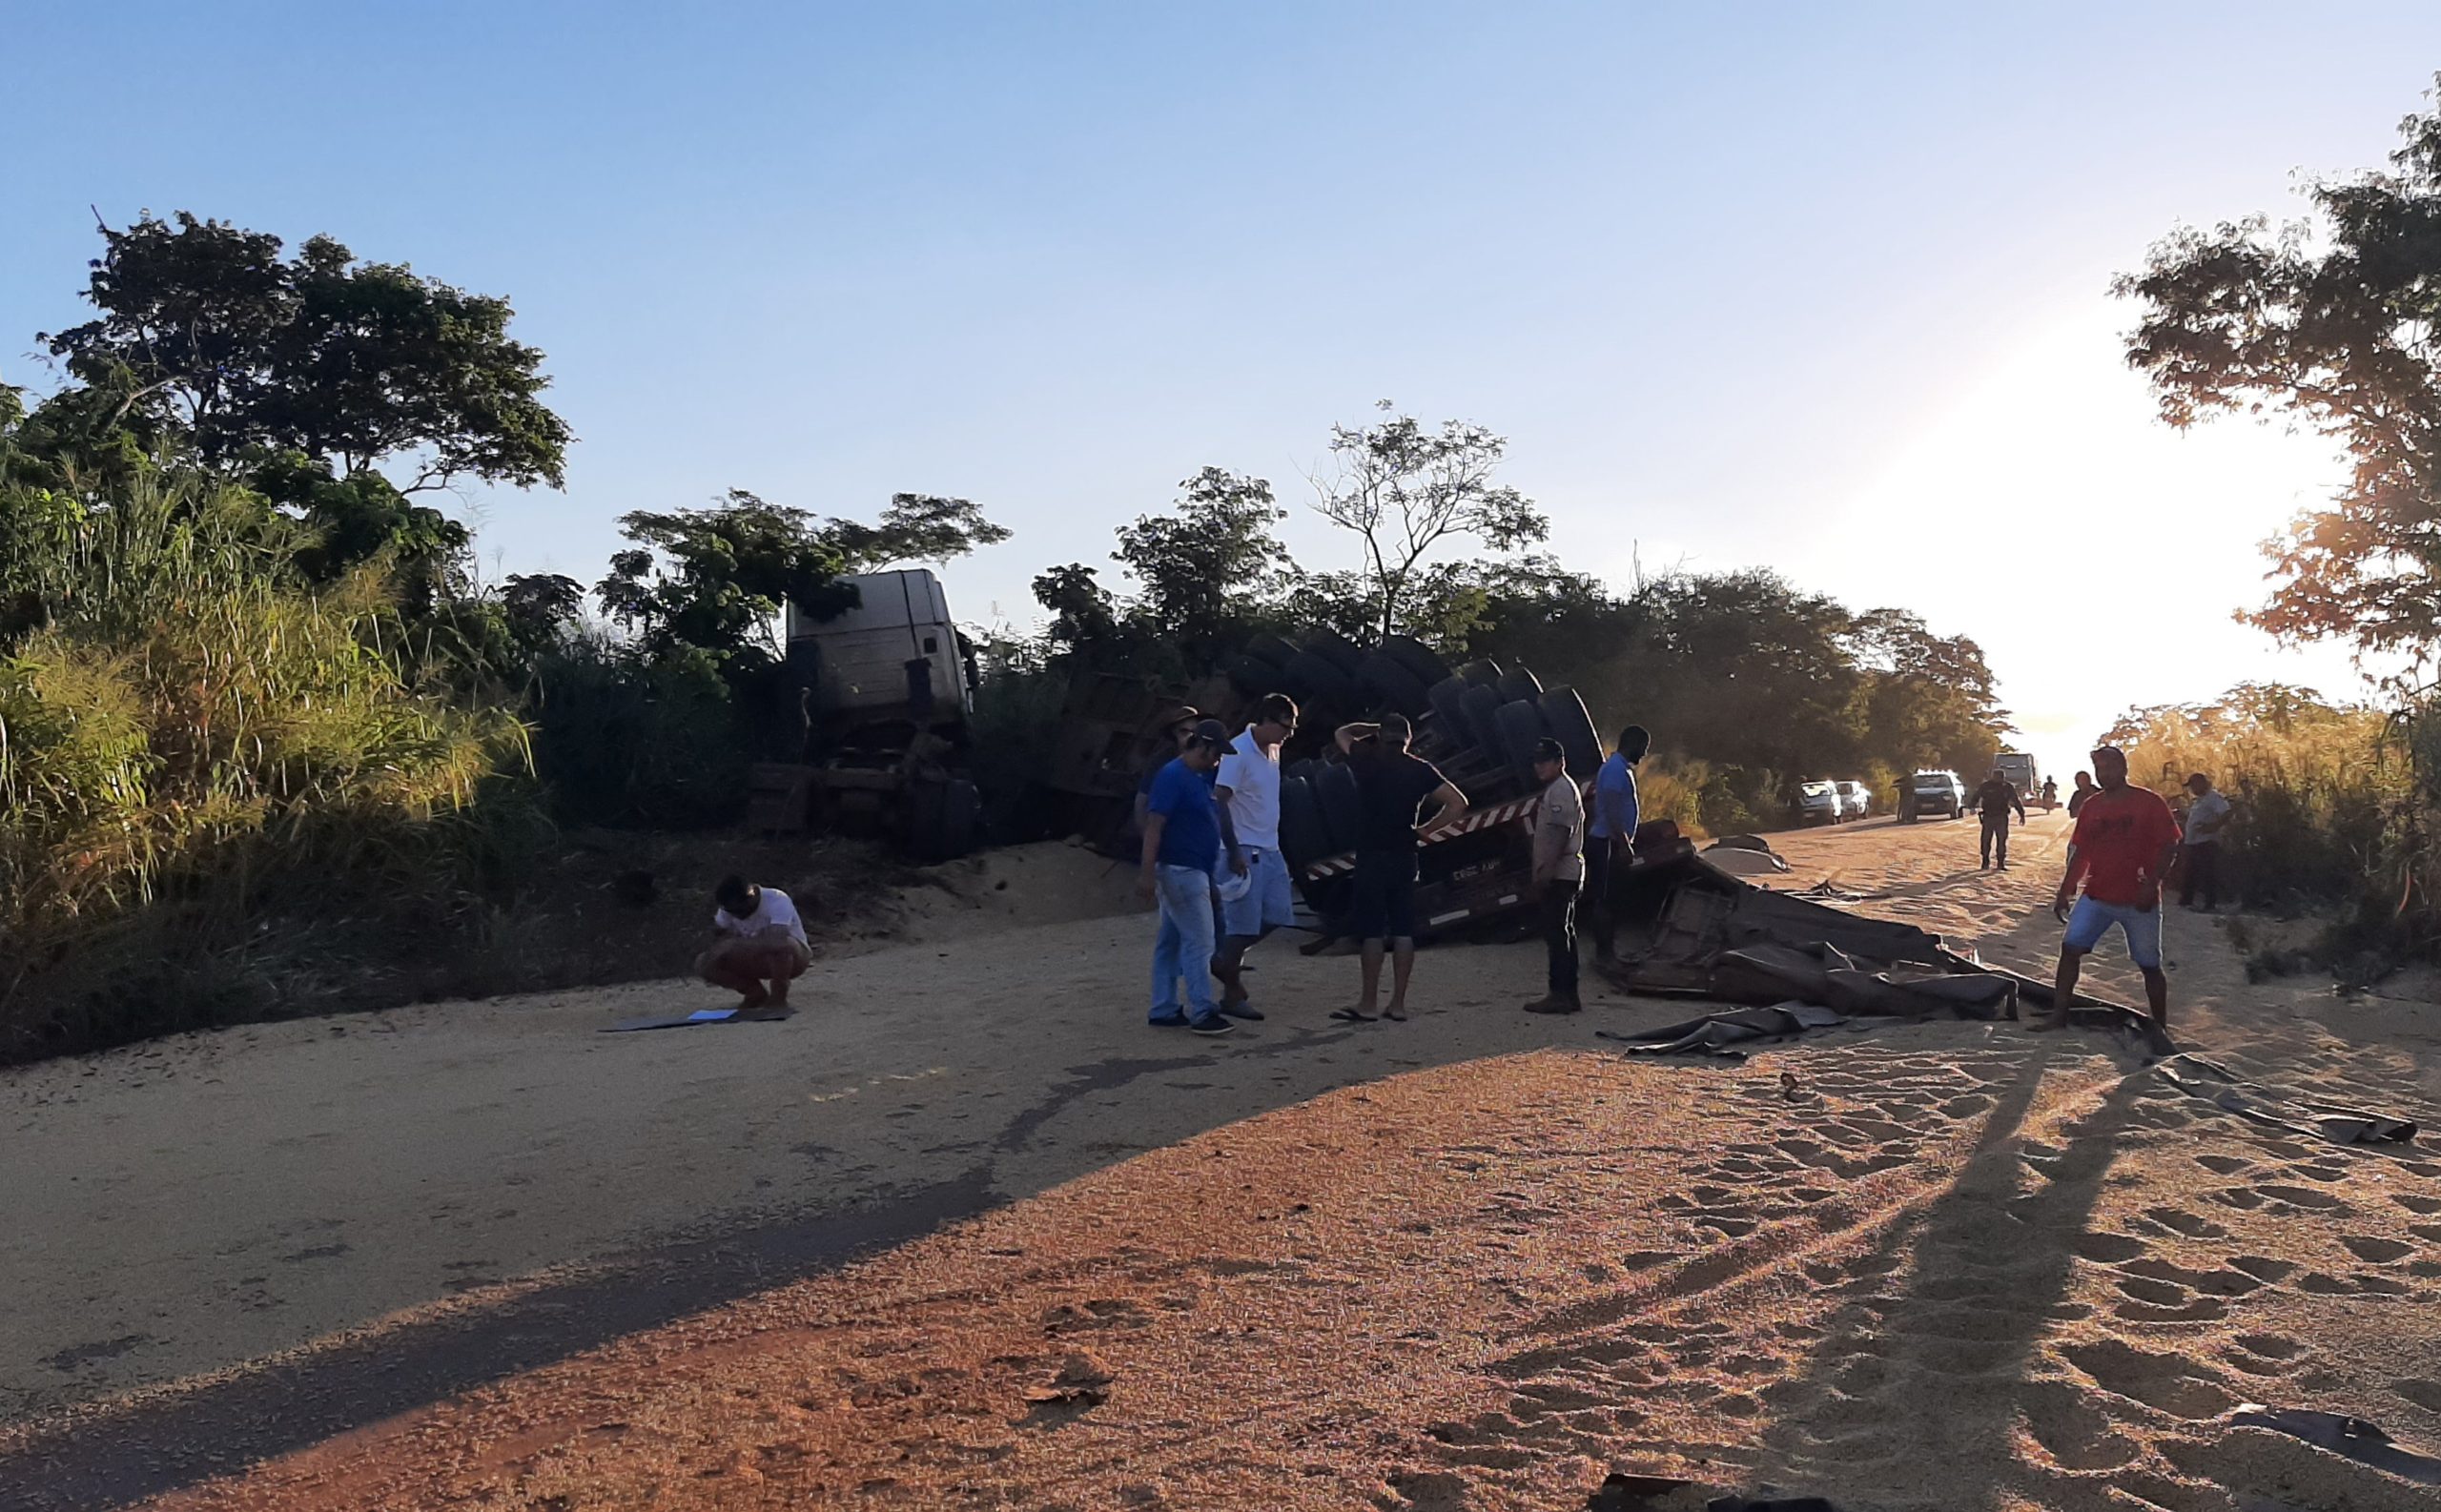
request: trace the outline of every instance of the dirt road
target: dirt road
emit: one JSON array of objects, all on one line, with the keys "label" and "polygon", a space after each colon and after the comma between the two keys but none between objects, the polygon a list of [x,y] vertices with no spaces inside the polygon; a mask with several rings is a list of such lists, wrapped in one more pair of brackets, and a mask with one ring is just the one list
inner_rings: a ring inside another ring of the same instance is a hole
[{"label": "dirt road", "polygon": [[[1349,993],[1353,963],[1265,948],[1256,984],[1272,1019],[1217,1044],[1140,1026],[1147,920],[1122,915],[948,939],[825,965],[795,1021],[631,1036],[594,1033],[607,1022],[705,1003],[703,990],[675,984],[242,1030],[11,1073],[0,1087],[12,1157],[0,1172],[0,1270],[15,1303],[0,1320],[0,1402],[19,1427],[0,1439],[1,1506],[113,1506],[310,1444],[741,1297],[802,1296],[776,1287],[967,1215],[1061,1186],[1062,1221],[1113,1228],[1150,1200],[1142,1185],[1242,1137],[1268,1149],[1236,1209],[1196,1217],[1220,1235],[1282,1208],[1281,1175],[1328,1185],[1268,1133],[1210,1134],[1275,1109],[1350,1132],[1369,1093],[1323,1093],[1398,1076],[1394,1124],[1479,1107],[1488,1152],[1516,1118],[1510,1102],[1591,1097],[1631,1071],[1662,1106],[1692,1085],[1609,1056],[1463,1064],[1545,1047],[1588,1050],[1590,1031],[1681,1017],[1683,1007],[1601,1000],[1584,1019],[1549,1021],[1513,1011],[1539,985],[1535,945],[1428,951],[1413,1025],[1344,1028],[1324,1016]],[[1824,881],[1864,897],[1855,907],[1939,928],[2010,964],[2041,970],[2054,927],[2025,919],[2055,878],[2062,820],[2043,817],[2022,837],[2012,873],[1976,869],[1972,824],[1866,825],[1784,838],[1795,886]],[[1978,1152],[1977,1123],[1890,1109],[1877,1115],[1934,1170]],[[1943,1025],[1951,1048],[2002,1058],[1974,1072],[1981,1114],[2026,1072],[2013,1030]],[[2117,1081],[2107,1056],[2066,1046],[2067,1081],[2024,1095],[2073,1123]],[[2182,980],[2226,994],[2235,976],[2208,922],[2173,918]],[[1696,1154],[1675,1145],[1629,1184],[1649,1204],[1667,1171],[1703,1191]],[[2438,1101],[2429,1056],[2390,1049],[2388,1063],[2412,1096]],[[1118,1241],[1077,1232],[1053,1246],[1088,1258]],[[1405,1148],[1447,1150],[1457,1134],[1416,1126]],[[2328,1017],[2324,1005],[2295,993],[2281,1013]],[[2364,1057],[2333,1050],[2328,1072],[2355,1075]],[[1048,1222],[1032,1202],[992,1223]],[[1365,1212],[1374,1197],[1339,1193],[1342,1215]],[[1758,1218],[1722,1212],[1715,1236]],[[1417,1201],[1429,1199],[1427,1173],[1407,1173]]]}]

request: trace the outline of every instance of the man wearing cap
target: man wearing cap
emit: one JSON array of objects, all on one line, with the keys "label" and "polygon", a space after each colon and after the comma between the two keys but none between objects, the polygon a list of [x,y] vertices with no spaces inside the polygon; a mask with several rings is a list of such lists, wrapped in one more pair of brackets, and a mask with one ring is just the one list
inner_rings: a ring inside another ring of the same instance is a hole
[{"label": "man wearing cap", "polygon": [[1532,765],[1542,790],[1534,820],[1532,879],[1542,919],[1548,953],[1548,991],[1544,997],[1525,1005],[1528,1012],[1558,1014],[1579,1011],[1575,911],[1584,877],[1585,809],[1576,780],[1567,772],[1564,746],[1548,736],[1536,743]]},{"label": "man wearing cap", "polygon": [[[1221,827],[1212,781],[1228,733],[1218,720],[1202,720],[1191,728],[1179,755],[1159,768],[1148,793],[1139,878],[1139,892],[1158,902],[1159,921],[1154,961],[1149,1022],[1156,1027],[1184,1027],[1200,1034],[1223,1034],[1235,1028],[1215,1001],[1211,970],[1215,936],[1214,873],[1221,856]],[[1181,980],[1187,1004],[1181,1009],[1179,996]]]},{"label": "man wearing cap", "polygon": [[1149,760],[1139,777],[1134,807],[1135,831],[1140,836],[1144,829],[1151,789],[1159,773],[1185,746],[1201,717],[1193,705],[1179,705],[1169,710],[1150,727],[1148,733],[1157,732],[1166,737],[1169,748],[1159,752]]},{"label": "man wearing cap", "polygon": [[2055,896],[2054,914],[2067,924],[2057,967],[2052,1012],[2029,1026],[2040,1031],[2065,1027],[2084,958],[2114,926],[2123,932],[2130,957],[2143,974],[2156,1038],[2165,1042],[2167,983],[2163,970],[2161,889],[2179,852],[2182,836],[2176,818],[2161,795],[2128,784],[2125,754],[2108,746],[2092,752],[2093,770],[2101,787],[2082,805],[2072,832],[2064,874]]},{"label": "man wearing cap", "polygon": [[1223,837],[1230,871],[1247,882],[1241,893],[1222,900],[1223,941],[1213,970],[1222,984],[1221,1012],[1237,1018],[1262,1019],[1262,1013],[1252,1006],[1243,986],[1241,965],[1245,952],[1274,929],[1295,922],[1290,873],[1279,847],[1282,744],[1296,730],[1297,705],[1285,694],[1272,693],[1259,703],[1254,719],[1220,760],[1216,795],[1228,828]]}]

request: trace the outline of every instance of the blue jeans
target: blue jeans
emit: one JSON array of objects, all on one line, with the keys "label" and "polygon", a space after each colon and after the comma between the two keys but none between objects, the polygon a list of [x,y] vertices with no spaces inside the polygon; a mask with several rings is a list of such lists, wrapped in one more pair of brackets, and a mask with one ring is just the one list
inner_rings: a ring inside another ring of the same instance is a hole
[{"label": "blue jeans", "polygon": [[1188,1017],[1197,1018],[1218,1011],[1210,968],[1215,947],[1214,895],[1210,874],[1193,868],[1160,865],[1155,868],[1160,919],[1153,964],[1150,1018],[1174,1018],[1180,1012],[1177,987],[1183,977]]}]

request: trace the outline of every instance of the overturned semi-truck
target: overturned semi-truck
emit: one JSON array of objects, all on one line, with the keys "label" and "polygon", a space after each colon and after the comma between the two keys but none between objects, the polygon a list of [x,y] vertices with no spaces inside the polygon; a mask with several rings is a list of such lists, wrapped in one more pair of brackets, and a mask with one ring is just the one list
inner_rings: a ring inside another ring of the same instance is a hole
[{"label": "overturned semi-truck", "polygon": [[1561,742],[1572,776],[1589,787],[1604,752],[1586,702],[1569,685],[1546,687],[1530,669],[1480,659],[1453,667],[1417,639],[1393,634],[1366,646],[1323,628],[1296,637],[1258,636],[1225,663],[1223,672],[1190,686],[1166,686],[1102,673],[1083,673],[1072,682],[1046,797],[1064,828],[1122,857],[1132,852],[1132,800],[1144,768],[1170,756],[1167,728],[1186,708],[1241,728],[1262,695],[1285,692],[1301,705],[1301,727],[1282,754],[1282,848],[1321,934],[1339,935],[1350,904],[1358,810],[1354,777],[1330,738],[1340,725],[1396,711],[1414,723],[1417,754],[1434,763],[1468,798],[1466,819],[1427,839],[1419,848],[1417,911],[1422,933],[1444,933],[1525,908],[1531,870],[1531,818],[1540,790],[1531,767],[1534,746],[1547,736]]},{"label": "overturned semi-truck", "polygon": [[943,860],[965,854],[978,843],[981,804],[967,763],[976,668],[953,622],[945,591],[931,570],[907,569],[856,575],[843,580],[857,590],[855,606],[819,620],[790,604],[785,619],[786,660],[804,736],[798,762],[757,765],[750,825],[771,830],[805,828],[883,836],[920,860]]}]

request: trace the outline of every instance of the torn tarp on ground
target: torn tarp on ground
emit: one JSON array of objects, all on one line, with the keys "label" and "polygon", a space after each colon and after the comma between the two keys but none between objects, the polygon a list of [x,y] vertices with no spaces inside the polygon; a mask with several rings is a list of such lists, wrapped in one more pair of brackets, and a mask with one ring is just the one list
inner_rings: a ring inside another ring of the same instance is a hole
[{"label": "torn tarp on ground", "polygon": [[2015,1018],[2020,979],[1983,970],[1944,948],[1940,937],[1915,926],[1863,917],[1815,901],[1754,887],[1694,855],[1649,868],[1631,868],[1622,914],[1646,936],[1643,948],[1626,955],[1607,974],[1631,992],[1693,995],[1765,1008],[1794,1000],[1854,1015]]},{"label": "torn tarp on ground", "polygon": [[1669,1054],[1703,1054],[1727,1059],[1743,1059],[1751,1042],[1779,1038],[1849,1022],[1846,1015],[1830,1009],[1794,1000],[1766,1007],[1750,1007],[1713,1013],[1665,1027],[1631,1033],[1596,1031],[1596,1036],[1629,1044],[1628,1053]]},{"label": "torn tarp on ground", "polygon": [[2316,1101],[2294,1093],[2244,1080],[2225,1066],[2186,1053],[2164,1063],[2159,1069],[2164,1077],[2186,1092],[2250,1121],[2344,1144],[2388,1144],[2412,1141],[2418,1130],[2411,1119]]}]

